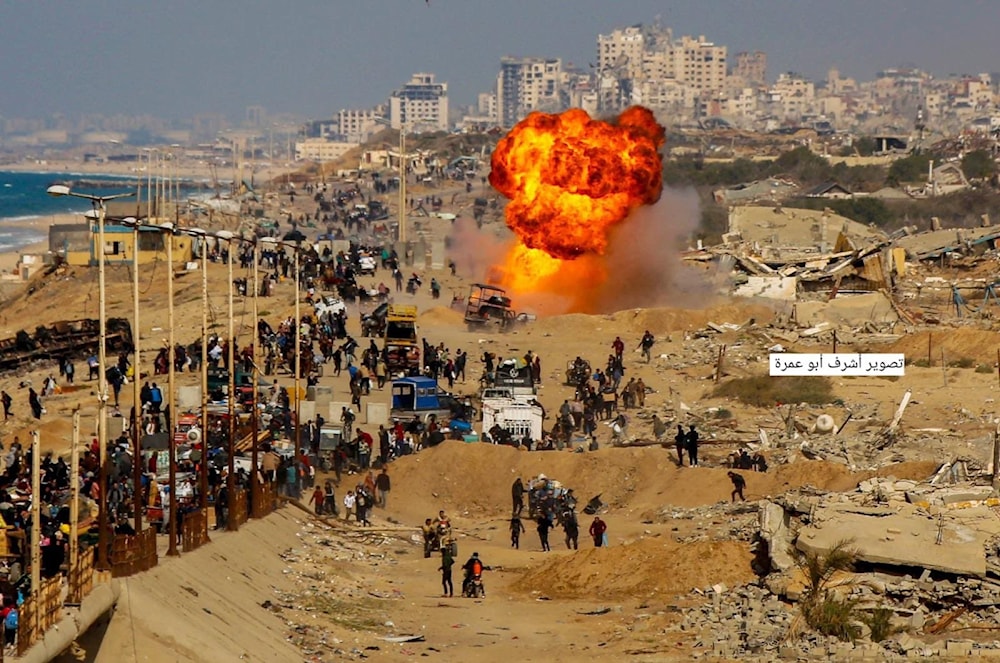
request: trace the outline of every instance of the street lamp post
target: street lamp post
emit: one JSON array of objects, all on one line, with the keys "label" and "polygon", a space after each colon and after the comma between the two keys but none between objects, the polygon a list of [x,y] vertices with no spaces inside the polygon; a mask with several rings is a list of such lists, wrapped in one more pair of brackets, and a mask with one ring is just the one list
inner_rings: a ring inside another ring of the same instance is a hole
[{"label": "street lamp post", "polygon": [[99,478],[100,482],[99,499],[99,521],[98,552],[96,565],[99,570],[109,569],[108,549],[107,478],[107,424],[106,415],[108,394],[106,374],[107,370],[106,345],[107,328],[106,321],[105,254],[105,233],[106,203],[110,200],[133,196],[132,192],[105,196],[99,196],[74,192],[66,185],[54,185],[47,188],[47,194],[57,197],[67,196],[90,200],[97,213],[98,238],[99,334],[98,361],[99,365],[98,408]]},{"label": "street lamp post", "polygon": [[141,447],[142,430],[141,391],[140,385],[141,377],[139,299],[139,263],[140,225],[138,221],[133,219],[133,280],[132,284],[133,306],[133,420],[132,424],[133,462],[133,528],[137,534],[142,530]]},{"label": "street lamp post", "polygon": [[406,239],[406,222],[407,218],[406,205],[406,174],[405,143],[406,125],[404,123],[400,125],[399,149],[400,153],[399,157],[400,161],[399,167],[400,173],[399,202],[399,240],[405,247]]},{"label": "street lamp post", "polygon": [[181,230],[190,237],[199,239],[200,245],[200,257],[202,277],[201,286],[202,293],[201,356],[201,456],[199,470],[200,501],[199,506],[203,513],[203,521],[204,525],[203,536],[207,541],[208,533],[208,432],[209,426],[208,405],[209,401],[208,390],[208,356],[207,352],[208,332],[208,318],[207,233],[198,229]]},{"label": "street lamp post", "polygon": [[300,384],[301,374],[301,350],[302,340],[301,335],[300,290],[299,265],[299,246],[294,247],[294,262],[293,266],[295,285],[295,298],[294,307],[295,321],[294,334],[295,344],[294,365],[295,417],[294,428],[295,434],[294,447],[296,474],[296,496],[301,497],[302,483],[301,473],[297,471],[301,460]]},{"label": "street lamp post", "polygon": [[227,471],[226,485],[227,491],[227,531],[235,531],[239,528],[235,516],[236,497],[235,492],[235,462],[234,462],[236,427],[235,390],[235,379],[234,346],[236,342],[234,330],[233,271],[233,234],[229,231],[218,231],[216,237],[228,242],[227,258],[228,268],[228,351],[226,360],[228,364],[228,395],[227,400],[228,418]]},{"label": "street lamp post", "polygon": [[252,346],[251,384],[252,404],[251,422],[252,426],[251,461],[251,502],[260,514],[261,506],[255,502],[259,499],[258,452],[258,384],[257,355],[259,343],[258,294],[259,289],[258,278],[258,267],[260,259],[260,242],[255,240],[253,244],[253,259],[252,274],[253,282],[252,305],[252,315],[253,327],[251,332]]},{"label": "street lamp post", "polygon": [[[397,236],[399,242],[405,245],[407,240],[406,223],[407,219],[406,202],[406,132],[407,122],[401,122],[399,132],[399,162],[398,166],[399,172],[399,215]],[[392,127],[392,123],[383,118],[376,118],[374,122]]]},{"label": "street lamp post", "polygon": [[177,519],[176,448],[174,437],[174,429],[177,418],[175,404],[175,351],[174,328],[173,240],[174,226],[168,222],[161,225],[166,246],[167,264],[168,329],[168,389],[167,406],[169,414],[168,420],[169,498],[169,540],[167,556],[178,556],[177,541],[178,528]]}]

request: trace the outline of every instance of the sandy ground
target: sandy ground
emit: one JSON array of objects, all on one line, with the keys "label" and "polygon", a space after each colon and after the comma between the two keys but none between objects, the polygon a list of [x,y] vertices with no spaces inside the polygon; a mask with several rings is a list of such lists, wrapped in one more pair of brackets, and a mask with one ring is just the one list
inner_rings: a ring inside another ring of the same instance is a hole
[{"label": "sandy ground", "polygon": [[[128,592],[99,646],[91,641],[76,661],[331,661],[367,657],[390,661],[427,657],[445,661],[502,661],[514,658],[617,661],[689,660],[692,638],[664,639],[662,630],[692,598],[691,590],[722,582],[730,586],[752,580],[750,544],[729,530],[756,513],[728,503],[730,486],[720,462],[739,442],[756,439],[756,430],[782,427],[777,408],[754,408],[712,396],[712,361],[671,368],[708,321],[741,324],[753,317],[762,326],[774,317],[773,308],[752,302],[705,298],[701,309],[666,308],[544,318],[506,334],[470,333],[447,295],[464,297],[473,274],[432,273],[442,282],[443,299],[432,300],[428,292],[395,295],[398,302],[418,304],[420,334],[431,342],[470,352],[467,380],[454,385],[459,395],[477,392],[483,350],[518,357],[530,349],[542,357],[541,403],[552,413],[571,392],[562,381],[565,364],[579,354],[600,365],[617,334],[627,343],[626,369],[652,387],[644,413],[633,413],[631,434],[640,439],[650,437],[649,415],[672,411],[676,398],[701,412],[712,406],[730,409],[733,424],[706,426],[702,468],[676,468],[671,451],[659,447],[609,448],[610,431],[599,426],[602,449],[595,453],[528,453],[478,444],[449,443],[393,463],[390,508],[373,519],[385,532],[359,535],[353,525],[330,530],[293,509],[234,535],[219,535],[211,546],[128,581]],[[996,374],[960,368],[908,366],[904,379],[850,378],[834,380],[834,393],[844,404],[812,409],[832,413],[839,422],[854,412],[845,436],[884,424],[906,388],[914,392],[904,427],[941,429],[939,436],[918,446],[886,450],[879,473],[923,479],[954,453],[983,454],[976,441],[995,427],[988,419],[1000,390]],[[507,529],[510,481],[542,472],[565,483],[584,500],[598,493],[608,505],[611,548],[594,551],[583,531],[580,551],[566,551],[560,531],[552,531],[553,553],[542,553],[530,521],[520,550],[510,550]],[[0,338],[58,320],[97,317],[97,270],[68,268],[37,279],[5,301],[0,312]],[[485,578],[489,594],[484,601],[441,599],[436,559],[425,560],[413,538],[418,525],[441,508],[452,514],[459,534],[460,562],[475,549],[495,568]],[[0,377],[0,386],[15,397],[15,419],[0,424],[4,442],[38,427],[44,448],[67,451],[72,409],[82,406],[87,430],[97,401],[94,382],[49,398],[41,423],[29,419],[24,379],[36,384],[57,370],[53,364]],[[875,470],[795,457],[795,462],[748,476],[747,498],[755,500],[805,486],[834,491],[849,490]],[[145,373],[167,334],[164,264],[144,266],[140,273],[140,339]],[[202,302],[199,272],[177,272],[175,339],[188,344],[199,334]],[[987,362],[998,344],[995,333],[933,332],[932,343],[950,343],[945,352]],[[130,265],[108,269],[108,316],[132,317]],[[228,283],[225,265],[208,265],[210,321],[213,330],[225,331]],[[293,312],[293,286],[286,282],[259,307],[272,324]],[[632,350],[647,327],[657,335],[656,360],[645,365]],[[250,303],[237,296],[234,316],[241,334],[251,330]],[[913,333],[898,342],[898,352],[926,353],[926,338]],[[387,633],[424,635],[422,643],[394,644],[378,639]],[[320,380],[346,401],[347,378],[327,375]],[[731,346],[756,342],[737,331],[713,337]],[[727,377],[764,369],[762,363],[727,367]],[[434,233],[447,233],[447,221],[424,220]],[[357,334],[359,308],[349,307],[350,330]],[[178,384],[197,384],[198,375],[181,374]],[[131,406],[131,388],[123,389],[122,410]],[[372,392],[371,399],[388,402],[388,390]],[[865,349],[842,342],[841,352]],[[380,271],[370,285],[391,279]],[[259,605],[267,599],[277,606],[269,612]],[[431,271],[417,267],[427,284]]]}]

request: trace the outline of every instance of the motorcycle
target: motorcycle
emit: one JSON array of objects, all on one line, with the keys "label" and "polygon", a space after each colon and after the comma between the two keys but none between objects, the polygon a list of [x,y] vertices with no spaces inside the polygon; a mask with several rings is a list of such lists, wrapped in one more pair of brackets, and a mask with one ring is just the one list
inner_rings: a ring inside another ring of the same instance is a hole
[{"label": "motorcycle", "polygon": [[464,584],[463,591],[463,596],[467,598],[485,598],[486,594],[484,584],[483,585],[481,574],[475,574]]},{"label": "motorcycle", "polygon": [[458,553],[458,548],[457,541],[453,538],[450,525],[441,523],[433,530],[429,536],[425,536],[424,545],[424,557],[429,558],[432,553],[441,551],[444,548],[449,548],[453,557],[457,557]]}]

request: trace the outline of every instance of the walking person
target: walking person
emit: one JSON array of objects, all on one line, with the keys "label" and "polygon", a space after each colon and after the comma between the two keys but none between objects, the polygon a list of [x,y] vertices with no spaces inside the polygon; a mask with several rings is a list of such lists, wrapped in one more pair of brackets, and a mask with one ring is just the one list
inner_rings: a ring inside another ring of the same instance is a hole
[{"label": "walking person", "polygon": [[568,549],[577,550],[578,546],[579,526],[574,513],[572,517],[564,518],[563,523],[563,527],[565,535],[565,542]]},{"label": "walking person", "polygon": [[[356,499],[352,490],[348,490],[344,498],[344,503],[345,511],[344,513],[345,521],[348,521],[356,505]],[[356,516],[356,522],[358,519],[356,514]]]},{"label": "walking person", "polygon": [[324,511],[325,498],[325,494],[322,488],[317,485],[314,490],[308,502],[309,505],[314,505],[316,515],[323,515]]},{"label": "walking person", "polygon": [[378,498],[379,506],[384,509],[387,508],[387,501],[391,486],[391,481],[387,471],[387,467],[383,466],[380,473],[375,480],[375,487],[378,492]]},{"label": "walking person", "polygon": [[3,406],[4,416],[4,421],[9,420],[11,416],[11,412],[12,398],[6,391],[0,391],[0,402]]},{"label": "walking person", "polygon": [[510,520],[511,547],[515,549],[519,549],[519,544],[520,534],[526,532],[526,531],[517,511]]},{"label": "walking person", "polygon": [[538,533],[543,551],[546,552],[550,551],[550,548],[548,540],[549,531],[551,528],[551,523],[546,515],[541,515],[536,519]]},{"label": "walking person", "polygon": [[649,330],[646,330],[640,342],[639,347],[641,350],[641,355],[645,360],[647,364],[651,362],[651,349],[655,342],[655,338]]},{"label": "walking person", "polygon": [[15,645],[19,626],[19,607],[15,604],[9,606],[5,606],[6,614],[3,621],[4,631],[4,645],[5,649],[10,648],[12,649]]},{"label": "walking person", "polygon": [[512,494],[512,512],[517,516],[519,516],[523,509],[523,501],[524,489],[522,480],[519,476],[513,483],[511,488]]},{"label": "walking person", "polygon": [[368,516],[371,498],[362,490],[358,490],[355,497],[356,519],[358,523],[366,526],[371,526]]},{"label": "walking person", "polygon": [[29,387],[29,405],[32,411],[32,414],[35,419],[40,419],[43,412],[43,408],[38,393],[31,387]]},{"label": "walking person", "polygon": [[733,484],[734,489],[731,494],[731,502],[735,502],[736,495],[740,497],[741,501],[746,501],[743,492],[746,486],[746,482],[743,476],[732,471],[728,471],[727,474]]},{"label": "walking person", "polygon": [[327,480],[324,487],[324,510],[326,514],[336,517],[339,516],[339,510],[337,506],[334,487],[331,481]]},{"label": "walking person", "polygon": [[598,516],[595,517],[589,529],[589,533],[593,539],[595,547],[602,547],[606,546],[606,540],[607,524]]},{"label": "walking person", "polygon": [[223,480],[220,487],[216,493],[214,506],[216,523],[214,530],[223,530],[227,528],[228,518],[228,488],[225,480],[225,475],[223,475]]},{"label": "walking person", "polygon": [[684,463],[683,462],[684,450],[686,443],[686,436],[682,426],[683,425],[677,424],[677,433],[675,436],[675,445],[677,456],[677,463],[679,467],[683,467]]},{"label": "walking person", "polygon": [[443,592],[442,597],[453,597],[453,591],[452,570],[455,560],[450,546],[446,546],[442,548],[442,561],[439,569],[442,574],[442,582]]},{"label": "walking person", "polygon": [[686,434],[685,439],[687,451],[689,459],[689,464],[693,467],[698,465],[698,455],[699,435],[693,424],[689,426],[689,430]]}]

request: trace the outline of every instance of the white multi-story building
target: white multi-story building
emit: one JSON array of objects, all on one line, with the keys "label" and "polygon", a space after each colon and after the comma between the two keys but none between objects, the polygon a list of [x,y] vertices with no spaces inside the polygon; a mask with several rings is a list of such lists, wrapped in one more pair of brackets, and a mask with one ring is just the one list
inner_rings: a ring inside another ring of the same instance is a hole
[{"label": "white multi-story building", "polygon": [[[720,93],[726,88],[727,66],[727,48],[707,41],[704,36],[674,38],[671,30],[655,26],[646,29],[641,25],[616,30],[606,35],[598,35],[597,42],[598,95],[604,109],[638,103],[665,108],[693,102],[695,96],[701,92]],[[678,91],[676,86],[688,87],[694,94]]]},{"label": "white multi-story building", "polygon": [[295,143],[295,160],[307,160],[320,162],[337,160],[350,150],[359,146],[359,144],[352,142],[330,141],[323,138],[309,138]]},{"label": "white multi-story building", "polygon": [[533,110],[556,111],[560,109],[560,95],[563,79],[561,59],[503,57],[497,80],[496,100],[498,123],[505,127],[513,126]]},{"label": "white multi-story building", "polygon": [[384,121],[385,109],[384,105],[371,109],[360,110],[354,109],[341,109],[337,115],[337,133],[341,139],[350,142],[364,142],[373,134],[378,132],[380,128],[379,122]]},{"label": "white multi-story building", "polygon": [[793,73],[785,73],[780,75],[769,91],[771,101],[777,103],[783,118],[796,119],[811,111],[815,98],[815,86],[813,82]]},{"label": "white multi-story building", "polygon": [[448,104],[447,83],[436,83],[434,74],[418,73],[412,76],[409,82],[400,89],[393,92],[389,100],[389,115],[390,125],[395,129],[399,129],[404,125],[411,131],[448,131]]},{"label": "white multi-story building", "polygon": [[496,92],[484,92],[478,94],[476,111],[478,116],[490,119],[494,124],[497,120],[497,97]]}]

